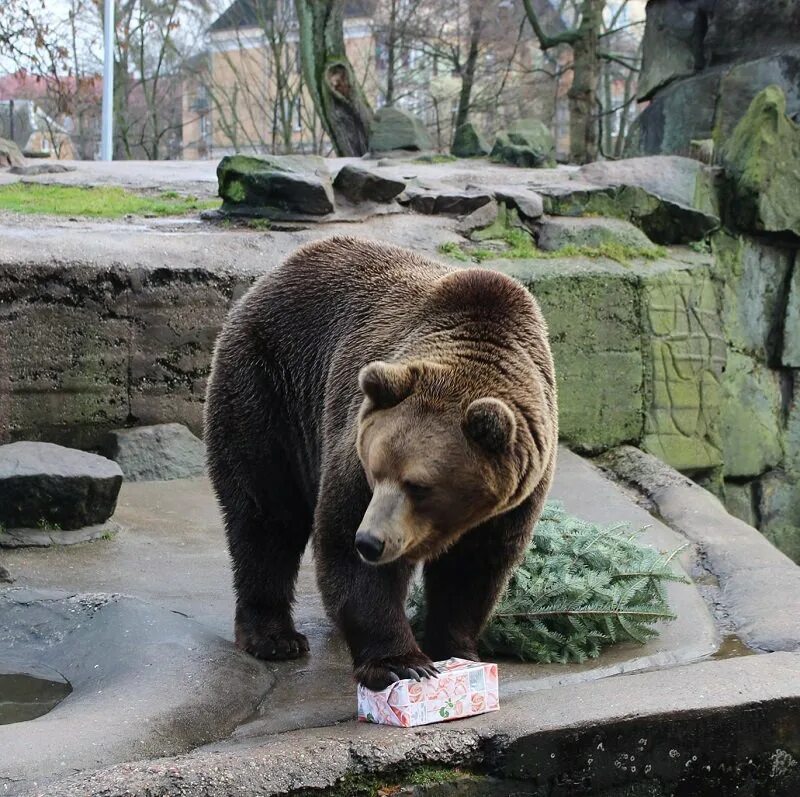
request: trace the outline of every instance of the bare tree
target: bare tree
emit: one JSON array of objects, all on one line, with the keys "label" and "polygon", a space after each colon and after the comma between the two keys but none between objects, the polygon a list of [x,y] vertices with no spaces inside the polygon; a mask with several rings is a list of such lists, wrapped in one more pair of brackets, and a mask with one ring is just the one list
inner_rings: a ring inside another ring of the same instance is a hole
[{"label": "bare tree", "polygon": [[600,57],[598,53],[598,43],[602,28],[606,0],[581,0],[579,11],[579,21],[576,27],[550,36],[544,30],[531,0],[523,0],[527,16],[543,51],[566,44],[572,49],[573,63],[573,79],[568,94],[570,105],[570,159],[576,163],[585,163],[596,159],[599,151],[598,126],[595,118],[598,101],[598,86],[600,74]]},{"label": "bare tree", "polygon": [[367,152],[372,111],[346,53],[344,37],[344,0],[296,0],[302,65],[309,93],[337,154],[341,156],[361,156]]}]

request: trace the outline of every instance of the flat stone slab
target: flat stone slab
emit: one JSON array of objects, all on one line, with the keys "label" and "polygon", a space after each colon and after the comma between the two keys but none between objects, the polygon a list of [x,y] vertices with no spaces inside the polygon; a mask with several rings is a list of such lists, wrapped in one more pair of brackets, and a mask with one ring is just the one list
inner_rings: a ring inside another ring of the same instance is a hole
[{"label": "flat stone slab", "polygon": [[459,191],[446,187],[424,186],[420,187],[409,187],[398,200],[401,204],[406,205],[419,214],[447,214],[458,215],[469,214],[492,201],[492,196],[487,192],[480,190],[463,190]]},{"label": "flat stone slab", "polygon": [[515,696],[501,703],[500,712],[449,723],[406,729],[359,723],[292,732],[258,740],[209,746],[190,755],[124,764],[96,772],[71,776],[55,784],[54,791],[35,789],[31,794],[65,797],[177,797],[191,793],[220,797],[235,794],[341,793],[343,784],[385,784],[386,793],[395,793],[398,785],[430,772],[430,766],[467,768],[505,779],[504,791],[447,789],[430,794],[501,794],[505,795],[636,794],[669,795],[736,794],[745,783],[757,794],[794,795],[800,790],[800,698],[800,655],[782,653],[699,663]]},{"label": "flat stone slab", "polygon": [[0,524],[10,529],[16,528],[37,527],[47,530],[70,530],[102,523],[113,514],[123,475],[118,465],[101,456],[49,443],[33,442],[19,442],[0,446]]},{"label": "flat stone slab", "polygon": [[595,217],[563,217],[551,216],[539,220],[535,229],[537,244],[542,250],[553,251],[569,246],[584,247],[599,247],[606,244],[614,244],[635,249],[639,251],[657,251],[655,246],[642,231],[626,220]]},{"label": "flat stone slab", "polygon": [[111,520],[101,523],[70,530],[39,528],[24,528],[4,529],[0,530],[0,547],[10,548],[27,547],[48,547],[52,545],[71,545],[101,539],[109,539],[121,531],[121,525]]},{"label": "flat stone slab", "polygon": [[73,692],[49,713],[34,721],[0,726],[0,792],[12,795],[31,785],[80,769],[149,756],[183,752],[227,735],[253,711],[274,680],[268,669],[197,623],[176,612],[116,594],[9,588],[0,592],[0,671],[11,673],[56,672],[70,683]]},{"label": "flat stone slab", "polygon": [[140,481],[165,480],[188,478],[202,474],[205,467],[205,448],[203,442],[184,425],[176,423],[169,423],[114,430],[108,433],[102,447],[103,453],[120,466],[126,481]]},{"label": "flat stone slab", "polygon": [[336,175],[333,182],[333,187],[335,191],[341,194],[350,202],[357,203],[368,201],[381,202],[389,202],[404,190],[406,185],[404,181],[390,178],[383,175],[351,164],[345,164]]}]

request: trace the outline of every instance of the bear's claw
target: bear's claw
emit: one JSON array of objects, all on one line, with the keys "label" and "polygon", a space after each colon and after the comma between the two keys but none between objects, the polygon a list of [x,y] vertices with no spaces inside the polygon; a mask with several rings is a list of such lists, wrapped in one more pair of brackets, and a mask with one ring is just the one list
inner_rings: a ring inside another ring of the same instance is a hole
[{"label": "bear's claw", "polygon": [[250,634],[242,634],[237,631],[236,646],[257,658],[265,660],[283,660],[299,658],[309,652],[309,644],[307,638],[299,632],[287,630],[261,636]]},{"label": "bear's claw", "polygon": [[370,660],[356,668],[355,673],[356,679],[360,684],[373,691],[381,691],[393,683],[406,679],[413,679],[419,682],[422,678],[437,677],[439,673],[432,661],[422,654],[418,653],[401,656]]}]

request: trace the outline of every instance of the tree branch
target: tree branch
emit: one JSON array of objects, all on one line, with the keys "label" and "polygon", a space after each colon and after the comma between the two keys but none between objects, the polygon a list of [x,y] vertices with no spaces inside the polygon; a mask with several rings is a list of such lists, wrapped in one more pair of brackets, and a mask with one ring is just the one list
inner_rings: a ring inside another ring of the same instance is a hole
[{"label": "tree branch", "polygon": [[554,36],[547,35],[542,28],[536,12],[533,7],[532,0],[523,0],[523,4],[529,21],[540,44],[540,48],[544,51],[562,44],[571,44],[577,41],[581,36],[577,29],[564,31]]}]

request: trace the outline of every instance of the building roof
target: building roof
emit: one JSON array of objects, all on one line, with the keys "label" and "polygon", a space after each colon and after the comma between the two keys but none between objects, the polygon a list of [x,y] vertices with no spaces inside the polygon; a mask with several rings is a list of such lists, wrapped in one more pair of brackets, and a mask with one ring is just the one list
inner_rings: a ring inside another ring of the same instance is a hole
[{"label": "building roof", "polygon": [[[271,18],[275,12],[276,0],[236,0],[209,26],[208,31],[212,33],[240,28],[257,27],[263,27],[264,21]],[[373,3],[369,0],[346,0],[343,15],[347,18],[369,16],[372,12]]]}]

